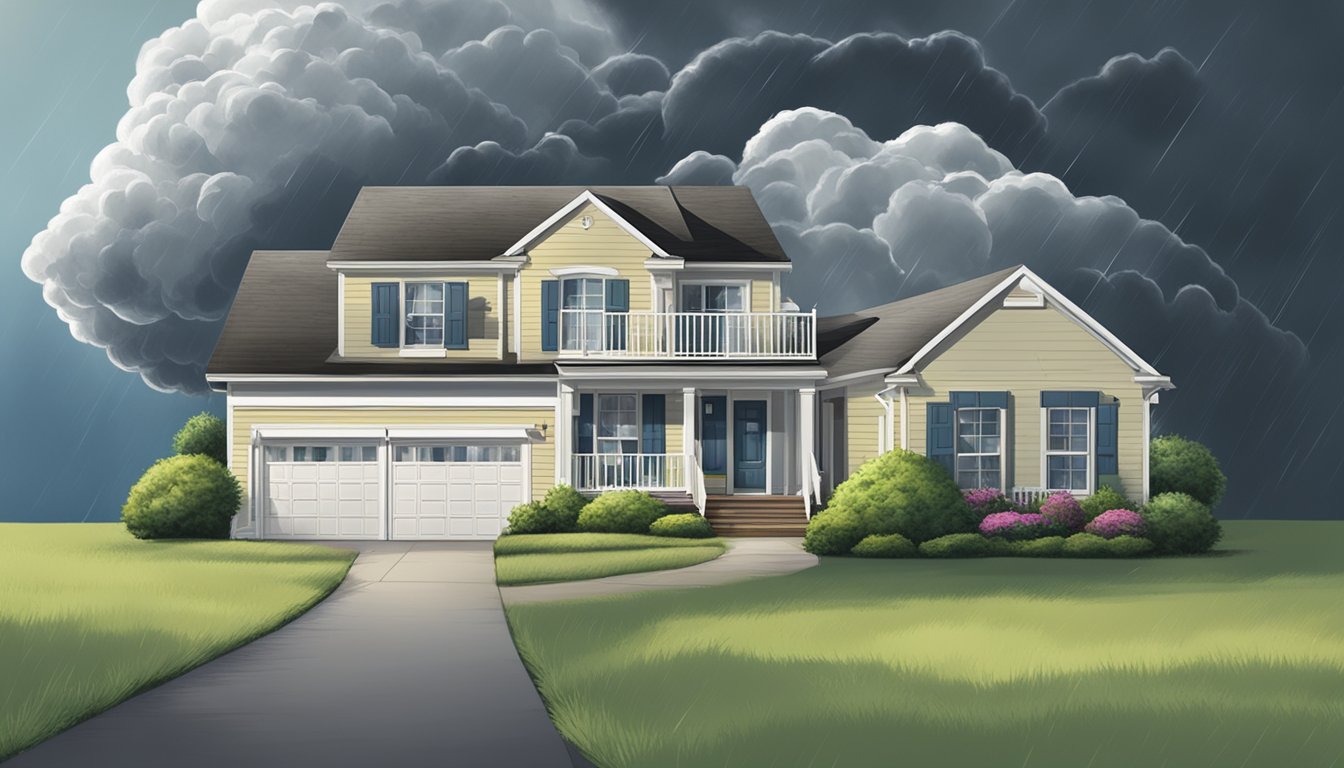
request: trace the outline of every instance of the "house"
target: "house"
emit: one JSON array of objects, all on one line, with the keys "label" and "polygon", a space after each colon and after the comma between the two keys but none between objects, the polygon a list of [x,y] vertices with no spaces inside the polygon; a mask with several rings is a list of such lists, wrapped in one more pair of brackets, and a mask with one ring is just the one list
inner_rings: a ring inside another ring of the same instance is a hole
[{"label": "house", "polygon": [[360,193],[330,251],[271,251],[254,253],[208,368],[210,386],[226,392],[231,467],[246,490],[234,533],[243,538],[488,539],[498,536],[512,507],[564,482],[590,492],[640,487],[707,516],[721,532],[797,534],[832,489],[864,461],[899,446],[942,461],[964,487],[997,486],[1025,495],[1061,488],[1084,496],[1106,482],[1132,497],[1145,497],[1150,409],[1170,381],[1026,267],[1008,269],[926,294],[844,316],[822,317],[793,305],[780,290],[790,262],[746,187],[368,187]]}]

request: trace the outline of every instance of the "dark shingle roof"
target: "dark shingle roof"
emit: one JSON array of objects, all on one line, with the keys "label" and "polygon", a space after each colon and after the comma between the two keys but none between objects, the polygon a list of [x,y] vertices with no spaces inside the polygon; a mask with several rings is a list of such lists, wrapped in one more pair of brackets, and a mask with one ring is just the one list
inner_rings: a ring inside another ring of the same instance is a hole
[{"label": "dark shingle roof", "polygon": [[632,187],[491,187],[445,186],[441,187],[366,187],[359,194],[330,252],[330,260],[355,261],[389,260],[422,261],[486,260],[499,255],[587,189],[671,255],[694,261],[788,262],[787,257],[748,188],[739,186],[691,187],[644,186]]},{"label": "dark shingle roof", "polygon": [[[898,368],[997,285],[1019,268],[1015,266],[991,274],[898,301],[869,308],[851,314],[818,319],[819,350],[822,354],[820,362],[832,377],[865,371]],[[847,340],[826,344],[825,339],[846,336]]]}]

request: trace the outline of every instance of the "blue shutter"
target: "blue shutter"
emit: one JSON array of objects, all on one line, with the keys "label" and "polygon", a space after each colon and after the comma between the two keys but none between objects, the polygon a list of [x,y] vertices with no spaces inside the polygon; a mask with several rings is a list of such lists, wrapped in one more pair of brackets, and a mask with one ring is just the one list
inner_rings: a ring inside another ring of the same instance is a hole
[{"label": "blue shutter", "polygon": [[642,400],[642,419],[643,423],[641,452],[648,454],[662,454],[666,452],[665,430],[666,418],[666,397],[662,394],[644,394]]},{"label": "blue shutter", "polygon": [[950,473],[954,472],[953,408],[950,403],[927,403],[926,455],[940,464]]},{"label": "blue shutter", "polygon": [[[625,279],[608,279],[605,283],[605,308],[608,313],[619,313],[623,314],[629,312],[629,281]],[[606,349],[620,351],[626,349],[626,340],[628,329],[628,317],[622,316],[614,317],[609,314],[606,319],[606,327],[604,331]]]},{"label": "blue shutter", "polygon": [[1118,400],[1097,406],[1096,419],[1096,473],[1098,477],[1118,474]]},{"label": "blue shutter", "polygon": [[558,351],[559,304],[559,280],[544,280],[541,285],[542,337],[542,351]]},{"label": "blue shutter", "polygon": [[462,282],[445,283],[444,347],[448,349],[467,349],[467,306],[468,302],[467,283]]},{"label": "blue shutter", "polygon": [[398,323],[399,305],[399,283],[372,283],[371,310],[372,317],[371,328],[371,342],[373,346],[383,348],[395,348],[399,346],[399,327]]},{"label": "blue shutter", "polygon": [[594,417],[593,412],[594,399],[592,394],[579,394],[579,401],[580,406],[576,419],[573,447],[575,454],[590,454],[594,452],[593,426]]}]

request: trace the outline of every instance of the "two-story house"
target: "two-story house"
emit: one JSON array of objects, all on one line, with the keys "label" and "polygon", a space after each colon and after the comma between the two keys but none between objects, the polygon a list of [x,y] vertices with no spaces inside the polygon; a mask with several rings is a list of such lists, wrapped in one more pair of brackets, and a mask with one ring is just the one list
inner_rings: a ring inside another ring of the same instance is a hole
[{"label": "two-story house", "polygon": [[234,535],[252,538],[465,539],[497,537],[513,506],[566,482],[586,492],[640,487],[705,515],[724,533],[797,534],[828,492],[864,461],[896,446],[925,453],[943,463],[964,487],[1003,487],[1022,495],[1062,488],[1084,496],[1106,482],[1132,497],[1146,497],[1150,406],[1171,382],[1027,268],[1019,267],[857,313],[824,319],[791,303],[780,290],[790,262],[746,187],[373,187],[362,190],[330,251],[254,253],[207,371],[212,387],[226,391],[231,466],[246,491]]}]

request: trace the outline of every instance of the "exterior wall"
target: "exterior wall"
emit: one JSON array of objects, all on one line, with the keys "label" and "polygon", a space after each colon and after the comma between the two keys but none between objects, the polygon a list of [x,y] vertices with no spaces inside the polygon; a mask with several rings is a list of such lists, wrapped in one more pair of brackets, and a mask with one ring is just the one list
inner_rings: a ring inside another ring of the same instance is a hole
[{"label": "exterior wall", "polygon": [[[366,426],[422,426],[477,425],[531,426],[554,422],[554,409],[541,407],[504,408],[438,407],[282,407],[234,407],[230,450],[232,469],[247,494],[252,426],[259,425]],[[540,499],[554,484],[555,470],[554,429],[550,429],[543,441],[531,443],[531,491],[534,499]]]},{"label": "exterior wall", "polygon": [[1131,498],[1143,498],[1143,403],[1141,386],[1133,382],[1134,371],[1099,340],[1057,309],[1049,306],[1042,308],[1003,308],[995,311],[925,366],[921,374],[926,388],[912,390],[909,396],[909,449],[925,454],[927,402],[946,402],[951,391],[1011,391],[1007,430],[1010,437],[1004,486],[1035,487],[1041,486],[1041,390],[1075,390],[1098,391],[1119,401],[1118,457],[1121,492]]},{"label": "exterior wall", "polygon": [[[881,380],[870,383],[846,387],[845,398],[847,455],[847,468],[849,473],[853,473],[862,464],[878,455],[879,419],[885,416],[885,408],[874,398],[875,394],[885,387]],[[897,441],[892,445],[900,445]]]},{"label": "exterior wall", "polygon": [[468,350],[446,350],[446,359],[498,359],[498,338],[506,307],[497,306],[500,276],[496,273],[474,273],[466,274],[445,272],[410,276],[370,276],[366,274],[346,274],[344,298],[345,307],[344,352],[347,358],[398,359],[399,349],[374,347],[371,343],[371,323],[372,283],[397,281],[416,282],[468,282]]}]

